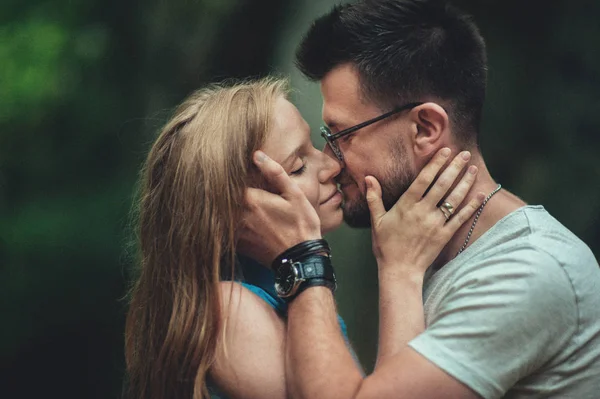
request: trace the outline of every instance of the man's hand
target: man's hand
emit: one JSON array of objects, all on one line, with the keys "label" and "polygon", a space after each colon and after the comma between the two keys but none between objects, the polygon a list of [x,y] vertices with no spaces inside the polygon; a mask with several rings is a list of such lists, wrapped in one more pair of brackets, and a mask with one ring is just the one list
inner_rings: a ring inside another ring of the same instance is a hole
[{"label": "man's hand", "polygon": [[[470,159],[469,152],[463,152],[457,155],[432,186],[433,181],[449,159],[450,149],[446,148],[439,151],[428,165],[426,165],[409,188],[389,211],[385,211],[381,198],[382,192],[378,181],[372,176],[366,177],[367,195],[372,224],[373,251],[378,263],[380,271],[393,269],[394,273],[401,272],[414,273],[422,277],[425,271],[433,262],[461,225],[471,217],[481,204],[486,196],[481,192],[447,220],[438,207],[439,202],[449,202],[456,210],[461,205],[476,178],[477,170],[476,166],[471,166],[449,195],[445,196]],[[391,266],[401,264],[401,268]],[[424,194],[431,185],[430,191]]]},{"label": "man's hand", "polygon": [[237,249],[243,254],[251,257],[266,266],[270,266],[275,257],[292,246],[304,241],[321,238],[320,221],[315,210],[297,184],[293,182],[281,166],[261,151],[257,151],[254,155],[253,160],[260,171],[276,194],[255,188],[247,188],[244,223]]}]

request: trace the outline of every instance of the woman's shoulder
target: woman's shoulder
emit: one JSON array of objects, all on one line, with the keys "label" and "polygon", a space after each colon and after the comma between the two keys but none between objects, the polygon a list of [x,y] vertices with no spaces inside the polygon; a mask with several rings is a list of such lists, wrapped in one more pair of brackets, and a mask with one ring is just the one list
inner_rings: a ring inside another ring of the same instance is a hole
[{"label": "woman's shoulder", "polygon": [[[211,369],[211,376],[217,387],[223,388],[231,396],[236,397],[285,398],[284,358],[285,322],[268,303],[240,282],[223,281],[219,284],[219,288],[222,308],[223,342],[219,347],[215,361]],[[271,393],[265,396],[265,392]]]},{"label": "woman's shoulder", "polygon": [[276,300],[260,287],[240,282],[228,281],[222,281],[219,285],[220,296],[223,315],[227,320],[228,323],[235,322],[245,325],[260,323],[266,323],[279,325],[284,323],[277,305]]}]

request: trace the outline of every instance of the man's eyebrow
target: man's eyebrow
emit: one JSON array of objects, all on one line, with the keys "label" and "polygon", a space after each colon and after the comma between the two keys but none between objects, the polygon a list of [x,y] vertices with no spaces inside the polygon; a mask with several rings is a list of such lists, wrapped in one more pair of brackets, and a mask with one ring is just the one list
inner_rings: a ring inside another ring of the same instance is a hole
[{"label": "man's eyebrow", "polygon": [[332,130],[340,126],[340,123],[338,121],[334,120],[324,120],[324,122],[327,127]]},{"label": "man's eyebrow", "polygon": [[351,117],[347,117],[341,114],[339,115],[328,115],[322,120],[328,128],[332,130],[336,129],[341,131],[350,126]]}]

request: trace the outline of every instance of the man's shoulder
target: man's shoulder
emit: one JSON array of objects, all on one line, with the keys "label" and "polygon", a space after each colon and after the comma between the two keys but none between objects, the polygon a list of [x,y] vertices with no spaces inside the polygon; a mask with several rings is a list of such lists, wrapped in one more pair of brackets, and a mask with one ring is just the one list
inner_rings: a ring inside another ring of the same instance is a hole
[{"label": "man's shoulder", "polygon": [[463,271],[471,266],[477,267],[481,263],[489,264],[495,261],[502,263],[506,261],[514,263],[524,259],[527,263],[545,265],[554,263],[564,266],[584,264],[598,266],[593,254],[586,244],[541,206],[524,206],[503,218],[479,239],[471,249],[475,249],[460,261]]},{"label": "man's shoulder", "polygon": [[495,251],[473,258],[461,265],[457,265],[456,270],[451,278],[453,288],[471,290],[475,287],[479,287],[481,293],[503,289],[514,294],[528,297],[533,296],[544,297],[552,292],[555,297],[560,296],[564,299],[574,299],[573,293],[572,280],[564,264],[543,247],[526,239],[505,249],[498,247]]},{"label": "man's shoulder", "polygon": [[600,294],[596,288],[600,283],[600,266],[589,248],[578,238],[540,206],[528,206],[517,210],[500,221],[464,253],[460,255],[434,275],[426,287],[426,296],[434,302],[442,302],[457,298],[466,293],[475,300],[500,292],[511,293],[512,303],[526,304],[532,309],[543,310],[559,304],[565,309],[565,316],[569,313],[592,312],[594,308],[600,307]]},{"label": "man's shoulder", "polygon": [[588,275],[600,282],[600,275],[595,257],[584,243],[554,218],[541,206],[525,206],[513,212],[502,219],[470,247],[434,275],[429,285],[431,291],[454,291],[463,287],[487,286],[491,289],[503,285],[523,284],[529,288],[523,292],[536,292],[542,296],[546,292],[562,292],[566,298],[572,295],[573,284],[580,280],[582,275]]},{"label": "man's shoulder", "polygon": [[528,238],[530,245],[538,250],[543,251],[554,258],[561,264],[566,266],[576,264],[593,264],[598,267],[597,262],[591,250],[582,240],[545,210],[541,207],[535,207],[535,208],[523,210],[527,219],[530,231]]},{"label": "man's shoulder", "polygon": [[[512,353],[503,345],[500,352],[512,355],[496,363],[489,373],[493,375],[502,364],[509,365],[508,370],[515,370],[526,365],[526,373],[545,367],[549,374],[540,371],[538,381],[548,381],[551,373],[560,373],[567,377],[554,387],[573,391],[577,389],[585,390],[591,376],[599,370],[600,316],[600,268],[594,256],[585,244],[540,206],[520,208],[502,220],[467,251],[459,256],[433,276],[426,289],[425,311],[428,328],[433,328],[428,336],[436,337],[457,336],[457,342],[469,342],[461,347],[465,351],[453,350],[452,354],[462,353],[466,358],[461,364],[471,361],[473,352],[481,354],[482,361],[476,370],[485,370],[490,337],[512,343],[521,342],[522,352]],[[472,334],[473,337],[486,336],[486,341],[480,345],[487,350],[479,353],[472,349],[478,345],[466,339],[460,328],[464,325],[468,333],[477,328],[490,334]],[[575,375],[581,375],[577,379],[579,385],[575,388]],[[452,336],[452,328],[459,330]]]}]

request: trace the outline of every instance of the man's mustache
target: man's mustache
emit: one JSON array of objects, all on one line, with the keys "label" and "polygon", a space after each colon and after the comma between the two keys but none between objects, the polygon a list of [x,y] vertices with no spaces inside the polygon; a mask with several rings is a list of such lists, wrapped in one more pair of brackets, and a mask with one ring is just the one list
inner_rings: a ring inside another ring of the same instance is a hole
[{"label": "man's mustache", "polygon": [[337,184],[343,186],[349,184],[355,183],[355,180],[352,178],[346,173],[342,171],[342,172],[335,177],[334,180]]}]

